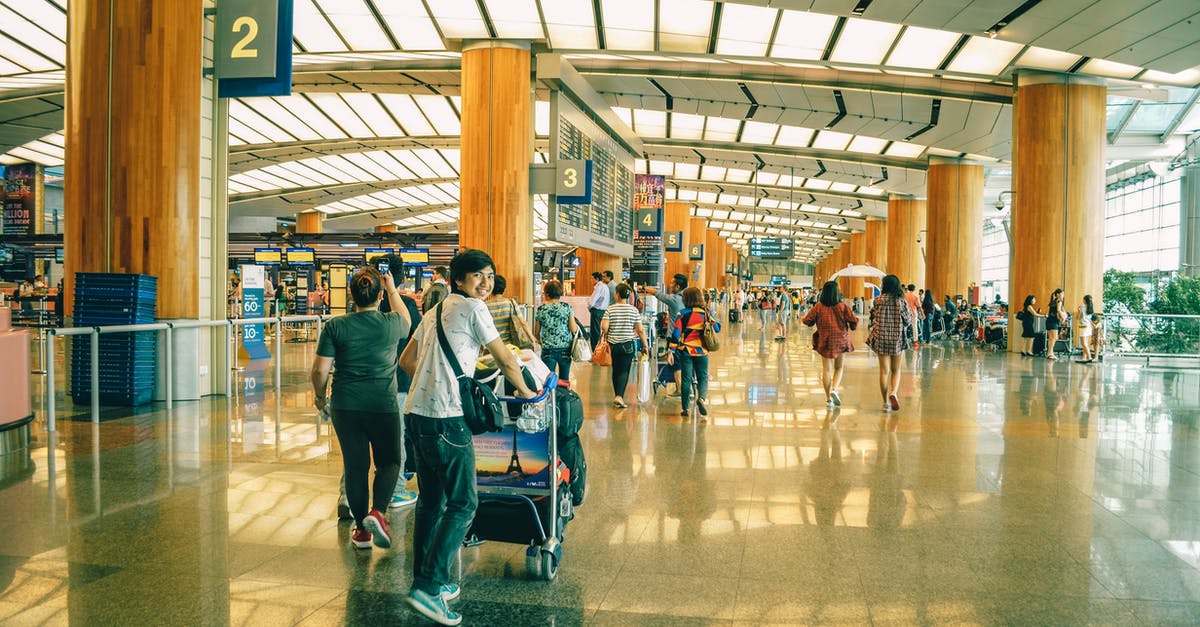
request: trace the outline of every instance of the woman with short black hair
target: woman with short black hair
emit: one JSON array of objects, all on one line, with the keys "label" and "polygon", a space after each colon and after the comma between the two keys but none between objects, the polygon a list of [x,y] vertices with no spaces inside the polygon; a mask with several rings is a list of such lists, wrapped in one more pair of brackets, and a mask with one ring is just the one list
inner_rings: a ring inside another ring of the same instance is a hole
[{"label": "woman with short black hair", "polygon": [[1046,346],[1046,358],[1053,361],[1057,361],[1057,357],[1054,353],[1054,348],[1059,338],[1061,327],[1066,320],[1066,313],[1063,305],[1064,291],[1060,288],[1055,290],[1052,294],[1048,308],[1046,323],[1046,331],[1047,335]]},{"label": "woman with short black hair", "polygon": [[560,300],[563,295],[562,284],[552,279],[543,286],[543,303],[535,313],[534,333],[541,343],[541,360],[553,373],[557,367],[559,380],[569,382],[572,357],[571,350],[573,339],[579,331],[572,307]]},{"label": "woman with short black hair", "polygon": [[1035,325],[1035,321],[1039,313],[1036,307],[1036,298],[1033,294],[1029,294],[1025,299],[1021,311],[1017,313],[1017,317],[1022,323],[1022,345],[1021,356],[1033,357],[1033,344],[1036,337]]},{"label": "woman with short black hair", "polygon": [[[629,380],[634,357],[639,353],[646,354],[648,350],[647,336],[640,320],[640,315],[636,308],[627,303],[632,292],[629,286],[622,283],[615,287],[616,300],[605,312],[601,324],[601,337],[610,345],[612,358],[612,382],[614,393],[613,406],[620,408],[628,407],[628,403],[623,399]],[[641,340],[640,351],[635,340]]]}]

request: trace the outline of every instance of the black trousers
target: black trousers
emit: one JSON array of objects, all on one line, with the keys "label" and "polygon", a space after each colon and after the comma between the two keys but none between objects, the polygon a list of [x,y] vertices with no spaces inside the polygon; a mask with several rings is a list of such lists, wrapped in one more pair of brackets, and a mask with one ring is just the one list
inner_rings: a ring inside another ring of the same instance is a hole
[{"label": "black trousers", "polygon": [[590,319],[589,327],[590,341],[591,346],[594,350],[600,340],[601,332],[601,321],[606,310],[592,307],[589,307]]},{"label": "black trousers", "polygon": [[633,359],[637,353],[635,340],[611,344],[612,363],[612,381],[615,395],[624,398],[629,381]]},{"label": "black trousers", "polygon": [[[331,418],[342,453],[346,483],[347,500],[356,523],[361,527],[363,520],[371,508],[381,511],[387,511],[401,469],[400,412],[375,412],[340,410],[331,410]],[[367,486],[372,456],[375,463],[376,470],[372,490]]]}]

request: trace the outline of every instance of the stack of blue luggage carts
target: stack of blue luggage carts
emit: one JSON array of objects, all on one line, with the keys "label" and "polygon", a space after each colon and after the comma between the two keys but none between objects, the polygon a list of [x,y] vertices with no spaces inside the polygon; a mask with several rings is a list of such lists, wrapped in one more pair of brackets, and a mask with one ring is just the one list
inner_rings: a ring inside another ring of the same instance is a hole
[{"label": "stack of blue luggage carts", "polygon": [[[140,274],[77,273],[75,277],[73,319],[75,326],[102,326],[147,324],[156,323],[157,277]],[[100,401],[105,404],[136,406],[152,401],[155,381],[157,331],[136,332],[99,335],[99,383]],[[91,402],[91,336],[84,335],[72,337],[71,380],[72,399],[77,403]]]}]

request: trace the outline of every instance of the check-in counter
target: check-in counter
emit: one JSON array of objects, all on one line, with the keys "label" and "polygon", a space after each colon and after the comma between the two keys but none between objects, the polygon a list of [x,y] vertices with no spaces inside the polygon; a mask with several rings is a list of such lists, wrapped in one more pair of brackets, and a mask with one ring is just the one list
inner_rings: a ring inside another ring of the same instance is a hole
[{"label": "check-in counter", "polygon": [[10,393],[0,394],[0,455],[28,448],[29,440],[29,423],[33,420],[30,393],[30,333],[24,329],[14,329],[11,325],[11,308],[0,308],[0,380]]}]

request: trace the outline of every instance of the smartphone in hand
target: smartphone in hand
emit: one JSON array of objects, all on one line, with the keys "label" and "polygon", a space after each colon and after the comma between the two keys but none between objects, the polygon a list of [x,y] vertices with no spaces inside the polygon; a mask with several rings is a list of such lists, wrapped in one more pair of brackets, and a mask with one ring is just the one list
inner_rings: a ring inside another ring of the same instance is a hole
[{"label": "smartphone in hand", "polygon": [[380,262],[378,265],[378,271],[382,274],[389,274],[389,264],[386,262]]}]

